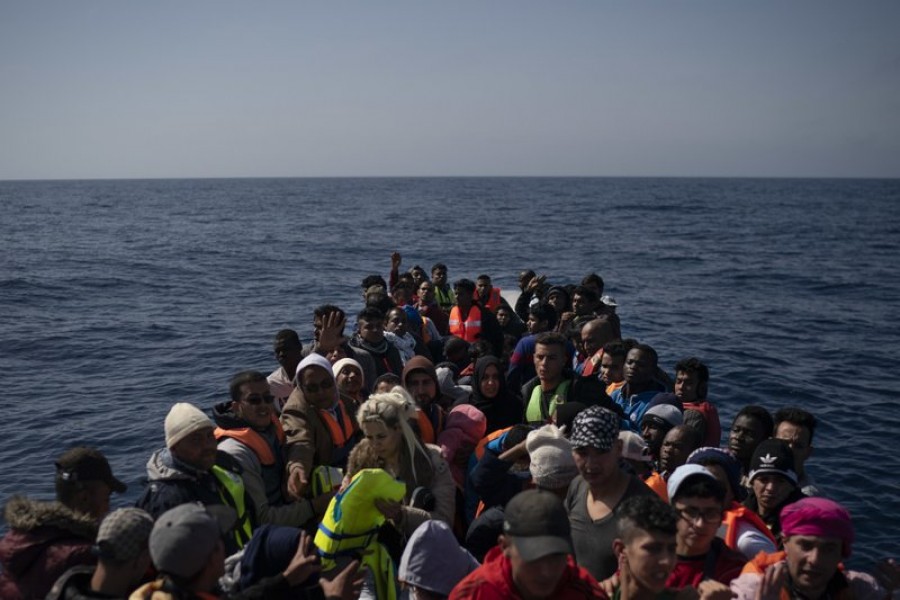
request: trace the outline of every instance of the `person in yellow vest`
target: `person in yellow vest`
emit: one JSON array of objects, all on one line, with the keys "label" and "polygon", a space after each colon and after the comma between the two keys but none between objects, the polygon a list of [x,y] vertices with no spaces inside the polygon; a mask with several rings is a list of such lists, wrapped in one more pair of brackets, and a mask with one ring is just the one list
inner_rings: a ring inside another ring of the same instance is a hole
[{"label": "person in yellow vest", "polygon": [[165,433],[166,447],[153,453],[147,464],[148,484],[136,505],[149,513],[156,519],[168,510],[185,503],[199,502],[206,506],[223,505],[231,507],[237,513],[237,525],[225,540],[225,549],[228,555],[234,554],[248,542],[256,525],[256,515],[240,474],[240,464],[231,456],[223,452],[217,452],[214,424],[203,411],[189,403],[175,403],[165,418]]},{"label": "person in yellow vest", "polygon": [[235,375],[229,384],[231,401],[217,404],[213,409],[213,416],[217,426],[215,433],[219,449],[235,458],[242,468],[242,479],[256,511],[257,523],[301,527],[312,519],[323,515],[331,495],[323,495],[312,500],[293,501],[284,494],[286,483],[285,474],[285,436],[282,426],[273,409],[273,398],[264,374],[255,371],[245,371]]},{"label": "person in yellow vest", "polygon": [[872,575],[845,569],[841,563],[850,557],[855,535],[850,513],[841,505],[825,498],[809,497],[784,507],[780,514],[784,551],[768,554],[760,554],[746,565],[741,575],[730,584],[736,600],[790,600],[800,598],[807,600],[883,600],[891,598],[896,584],[896,563],[889,562],[894,572],[888,583],[891,589],[883,589]]},{"label": "person in yellow vest", "polygon": [[431,269],[431,280],[433,285],[434,297],[436,302],[445,313],[449,314],[456,302],[456,296],[448,281],[448,271],[446,265],[442,263],[435,263]]},{"label": "person in yellow vest", "polygon": [[298,366],[295,381],[296,386],[282,412],[281,420],[286,440],[286,468],[288,475],[288,494],[297,500],[305,495],[314,468],[321,465],[344,468],[351,449],[359,439],[359,430],[354,416],[340,399],[331,363],[319,354],[310,354]]}]

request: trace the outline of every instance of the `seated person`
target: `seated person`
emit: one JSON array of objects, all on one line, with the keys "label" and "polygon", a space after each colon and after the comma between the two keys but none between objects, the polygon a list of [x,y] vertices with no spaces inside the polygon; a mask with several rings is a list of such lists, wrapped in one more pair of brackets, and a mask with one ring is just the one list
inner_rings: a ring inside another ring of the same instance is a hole
[{"label": "seated person", "polygon": [[812,441],[817,422],[812,414],[800,408],[790,407],[780,409],[776,412],[774,418],[775,426],[773,437],[787,442],[795,457],[795,468],[798,478],[798,485],[803,493],[808,496],[818,496],[823,495],[815,482],[806,470],[805,465],[813,451]]},{"label": "seated person", "polygon": [[716,478],[725,490],[725,510],[723,522],[718,534],[727,546],[742,553],[749,561],[760,552],[772,553],[776,551],[776,541],[766,525],[755,512],[739,503],[746,498],[746,489],[741,484],[740,464],[728,450],[711,447],[704,447],[693,452],[688,458],[687,464],[698,464],[707,468]]},{"label": "seated person", "polygon": [[747,479],[750,469],[751,460],[758,445],[764,440],[770,437],[775,425],[771,415],[764,407],[753,405],[743,406],[734,419],[731,426],[728,441],[728,448],[741,464],[743,477],[742,484],[749,487]]},{"label": "seated person", "polygon": [[780,517],[784,550],[771,554],[761,554],[746,565],[742,574],[730,584],[737,600],[777,600],[781,598],[802,598],[808,600],[822,600],[842,598],[853,598],[857,600],[884,600],[893,590],[883,590],[871,575],[842,568],[841,562],[850,557],[854,536],[854,529],[848,511],[838,503],[822,498],[805,498],[783,508]]},{"label": "seated person", "polygon": [[749,478],[751,492],[743,504],[754,511],[761,517],[777,540],[781,531],[779,515],[783,507],[805,497],[797,485],[797,476],[794,470],[794,456],[786,442],[782,440],[768,439],[759,444],[752,457]]},{"label": "seated person", "polygon": [[614,391],[609,397],[625,412],[626,417],[625,424],[633,431],[640,433],[640,423],[644,413],[649,407],[651,402],[658,393],[665,391],[665,387],[656,380],[657,364],[657,352],[651,347],[644,344],[638,344],[627,353],[624,370],[626,384],[622,387]]},{"label": "seated person", "polygon": [[675,366],[675,373],[674,392],[683,406],[684,410],[696,410],[703,418],[705,436],[703,442],[704,446],[718,447],[721,440],[721,426],[717,408],[707,400],[709,376],[709,368],[697,358],[692,357],[679,361]]},{"label": "seated person", "polygon": [[725,490],[712,473],[702,466],[694,464],[680,466],[668,480],[668,493],[673,507],[679,515],[677,527],[677,563],[667,582],[669,586],[679,589],[688,586],[697,586],[702,580],[711,579],[727,585],[740,574],[746,560],[742,554],[728,547],[716,535],[723,518]]}]

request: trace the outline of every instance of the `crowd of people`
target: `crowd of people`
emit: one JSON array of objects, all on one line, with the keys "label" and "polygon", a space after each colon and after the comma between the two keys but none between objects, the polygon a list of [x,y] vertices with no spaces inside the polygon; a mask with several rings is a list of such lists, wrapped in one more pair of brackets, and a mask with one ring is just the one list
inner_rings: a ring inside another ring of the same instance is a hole
[{"label": "crowd of people", "polygon": [[511,306],[487,275],[450,282],[445,264],[401,270],[401,256],[394,253],[388,279],[373,274],[362,281],[362,300],[354,313],[327,303],[312,314],[314,339],[305,345],[293,329],[280,330],[274,338],[275,371],[238,371],[230,381],[227,399],[210,407],[180,401],[171,407],[162,425],[166,445],[149,455],[146,486],[135,506],[110,512],[110,494],[126,491],[99,449],[70,447],[56,460],[55,503],[14,496],[4,509],[8,533],[0,541],[0,597],[65,599],[312,598],[436,599],[563,598],[721,600],[859,600],[891,598],[900,581],[900,568],[888,557],[865,573],[844,568],[855,541],[851,514],[815,482],[808,469],[817,423],[814,415],[800,407],[743,406],[725,433],[709,393],[710,369],[697,357],[684,357],[668,373],[649,343],[623,337],[615,300],[604,294],[603,278],[591,273],[576,285],[553,285],[531,270],[520,273],[517,299]]}]

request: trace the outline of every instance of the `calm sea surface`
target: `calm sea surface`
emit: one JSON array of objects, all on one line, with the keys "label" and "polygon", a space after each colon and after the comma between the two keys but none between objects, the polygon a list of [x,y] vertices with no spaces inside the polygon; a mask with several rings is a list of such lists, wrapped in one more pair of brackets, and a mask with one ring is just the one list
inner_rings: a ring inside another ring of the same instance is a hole
[{"label": "calm sea surface", "polygon": [[575,282],[590,271],[600,272],[618,303],[625,334],[655,346],[667,371],[682,357],[698,355],[712,367],[711,399],[719,405],[725,430],[741,405],[758,402],[771,410],[790,404],[812,410],[821,421],[809,470],[829,495],[849,506],[861,538],[852,563],[862,567],[876,556],[900,554],[900,458],[900,383],[897,366],[900,337],[900,180],[426,178],[422,179],[288,179],[0,182],[0,377],[4,418],[0,422],[0,504],[16,491],[44,499],[52,496],[53,458],[67,447],[82,443],[102,448],[130,490],[114,504],[131,504],[140,492],[146,458],[163,443],[162,422],[171,403],[184,400],[208,407],[227,393],[228,376],[241,369],[273,370],[271,342],[276,330],[291,326],[310,339],[312,306],[331,301],[354,311],[360,306],[359,281],[369,273],[387,274],[393,249],[402,251],[405,267],[446,262],[452,279],[488,272],[502,288],[513,288],[518,270],[531,267],[561,283]]}]

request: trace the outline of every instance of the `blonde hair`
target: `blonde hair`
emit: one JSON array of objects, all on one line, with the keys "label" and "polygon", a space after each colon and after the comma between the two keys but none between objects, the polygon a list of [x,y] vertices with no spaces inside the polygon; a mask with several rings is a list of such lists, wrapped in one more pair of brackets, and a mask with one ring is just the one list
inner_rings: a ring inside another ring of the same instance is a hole
[{"label": "blonde hair", "polygon": [[404,440],[401,446],[401,456],[400,467],[402,471],[411,475],[414,482],[421,483],[416,467],[417,462],[420,467],[428,466],[428,473],[422,473],[430,483],[430,460],[427,453],[409,423],[417,419],[416,406],[412,398],[406,390],[399,386],[395,386],[390,392],[373,394],[361,405],[357,413],[357,420],[361,425],[365,423],[380,423],[389,429],[399,429]]}]

